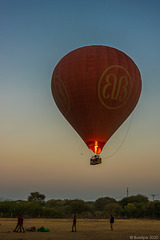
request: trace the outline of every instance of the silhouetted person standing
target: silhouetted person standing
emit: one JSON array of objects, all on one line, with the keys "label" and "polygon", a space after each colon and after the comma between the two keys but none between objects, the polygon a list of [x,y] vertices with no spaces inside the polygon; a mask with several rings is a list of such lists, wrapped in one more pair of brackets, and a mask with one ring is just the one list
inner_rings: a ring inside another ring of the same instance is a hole
[{"label": "silhouetted person standing", "polygon": [[22,229],[24,233],[25,231],[23,225],[23,218],[19,213],[18,215],[18,219],[16,227],[14,231],[14,232],[18,232],[18,231],[22,232]]},{"label": "silhouetted person standing", "polygon": [[110,219],[110,223],[111,231],[113,231],[113,228],[114,218],[111,214]]},{"label": "silhouetted person standing", "polygon": [[22,231],[22,229],[24,233],[25,231],[23,225],[23,217],[21,215],[20,220],[20,224],[19,229],[21,233]]},{"label": "silhouetted person standing", "polygon": [[75,231],[76,233],[76,222],[77,224],[76,214],[75,216],[74,214],[73,219],[72,232],[74,232]]},{"label": "silhouetted person standing", "polygon": [[22,215],[18,214],[18,219],[17,224],[15,230],[12,231],[17,232],[18,232],[20,226],[21,220],[21,216]]}]

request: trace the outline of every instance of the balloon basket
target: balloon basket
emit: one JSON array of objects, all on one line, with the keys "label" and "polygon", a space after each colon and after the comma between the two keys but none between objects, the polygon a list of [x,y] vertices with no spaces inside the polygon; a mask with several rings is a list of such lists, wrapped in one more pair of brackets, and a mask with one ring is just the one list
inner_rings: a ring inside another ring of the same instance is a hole
[{"label": "balloon basket", "polygon": [[90,165],[95,165],[103,163],[102,162],[102,160],[100,156],[98,155],[93,156],[90,160]]}]

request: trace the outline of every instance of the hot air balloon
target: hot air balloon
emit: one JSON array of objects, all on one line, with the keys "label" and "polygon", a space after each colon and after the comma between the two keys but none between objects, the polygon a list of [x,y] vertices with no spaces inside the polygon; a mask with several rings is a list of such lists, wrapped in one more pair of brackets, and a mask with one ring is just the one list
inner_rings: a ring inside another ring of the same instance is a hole
[{"label": "hot air balloon", "polygon": [[131,58],[121,51],[117,49],[108,46],[94,45],[79,48],[70,52],[61,59],[56,66],[53,72],[51,83],[52,94],[57,106],[63,115],[83,140],[90,150],[91,149],[96,155],[100,154],[105,144],[131,113],[134,109],[139,99],[142,85],[140,72],[138,68]]}]

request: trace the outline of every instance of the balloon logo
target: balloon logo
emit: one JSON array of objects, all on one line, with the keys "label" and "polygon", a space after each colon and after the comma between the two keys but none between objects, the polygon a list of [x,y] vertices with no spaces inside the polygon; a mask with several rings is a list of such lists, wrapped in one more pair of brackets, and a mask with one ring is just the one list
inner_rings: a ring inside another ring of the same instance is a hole
[{"label": "balloon logo", "polygon": [[[118,66],[114,65],[116,66],[111,66],[105,70],[100,79],[98,87],[98,95],[101,102],[105,107],[112,109],[116,109],[121,107],[127,100],[128,99],[132,89],[132,83],[130,75],[126,69],[121,66]],[[116,74],[117,71],[115,70],[118,70],[118,74]]]},{"label": "balloon logo", "polygon": [[140,72],[139,72],[138,68],[131,58],[121,51],[107,46],[94,45],[96,46],[88,46],[76,49],[77,50],[72,51],[62,58],[56,66],[53,72],[51,84],[52,94],[57,106],[63,115],[77,132],[86,144],[94,153],[99,154],[102,150],[104,145],[127,118],[135,108],[140,97],[142,85]]}]

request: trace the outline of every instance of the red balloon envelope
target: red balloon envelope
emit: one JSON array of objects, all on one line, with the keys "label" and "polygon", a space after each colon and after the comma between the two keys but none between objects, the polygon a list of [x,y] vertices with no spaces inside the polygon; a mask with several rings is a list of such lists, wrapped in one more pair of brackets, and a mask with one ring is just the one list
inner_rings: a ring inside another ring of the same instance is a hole
[{"label": "red balloon envelope", "polygon": [[131,58],[121,51],[111,47],[98,45],[96,46],[88,46],[80,48],[70,52],[59,61],[53,72],[51,85],[53,97],[60,111],[85,142],[89,149],[90,149],[97,154],[101,152],[104,145],[125,120],[131,113],[137,104],[141,91],[141,78],[140,73],[136,65]]}]

